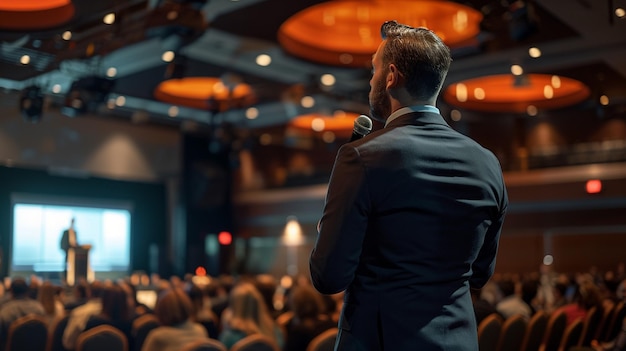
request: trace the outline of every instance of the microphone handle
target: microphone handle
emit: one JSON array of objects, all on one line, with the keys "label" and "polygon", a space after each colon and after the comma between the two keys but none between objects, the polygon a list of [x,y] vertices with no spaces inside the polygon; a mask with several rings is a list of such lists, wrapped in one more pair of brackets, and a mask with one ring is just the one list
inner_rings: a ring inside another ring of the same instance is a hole
[{"label": "microphone handle", "polygon": [[357,132],[353,131],[350,139],[350,142],[363,138],[366,135],[355,133]]}]

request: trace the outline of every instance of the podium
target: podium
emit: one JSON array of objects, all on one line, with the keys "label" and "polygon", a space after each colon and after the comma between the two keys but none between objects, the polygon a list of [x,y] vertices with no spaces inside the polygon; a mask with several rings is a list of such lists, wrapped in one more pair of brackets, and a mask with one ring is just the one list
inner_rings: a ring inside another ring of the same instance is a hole
[{"label": "podium", "polygon": [[67,274],[66,279],[68,285],[73,286],[77,282],[83,279],[91,282],[93,275],[89,260],[89,252],[91,248],[91,245],[82,245],[67,249],[68,250]]}]

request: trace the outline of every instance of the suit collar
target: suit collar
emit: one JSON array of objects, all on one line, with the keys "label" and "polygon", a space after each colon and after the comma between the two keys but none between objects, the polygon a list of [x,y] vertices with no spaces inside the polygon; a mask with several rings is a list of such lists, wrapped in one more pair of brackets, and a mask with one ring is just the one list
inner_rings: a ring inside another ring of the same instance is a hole
[{"label": "suit collar", "polygon": [[446,126],[450,127],[447,123],[439,113],[429,112],[411,112],[399,116],[394,119],[387,124],[385,128],[402,126],[403,125],[416,125],[437,124]]}]

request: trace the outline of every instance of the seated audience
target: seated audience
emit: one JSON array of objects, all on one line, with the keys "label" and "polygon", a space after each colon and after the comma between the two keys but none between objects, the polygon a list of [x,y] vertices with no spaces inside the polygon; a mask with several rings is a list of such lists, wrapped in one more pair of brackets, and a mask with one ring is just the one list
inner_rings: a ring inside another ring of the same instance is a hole
[{"label": "seated audience", "polygon": [[29,286],[23,278],[17,277],[12,280],[11,285],[9,289],[10,293],[10,298],[0,307],[0,340],[5,340],[11,323],[19,318],[30,314],[34,314],[44,316],[45,314],[44,308],[40,302],[34,299],[30,298],[30,293]]},{"label": "seated audience", "polygon": [[275,277],[269,274],[261,274],[256,276],[256,279],[254,280],[254,284],[257,289],[261,294],[268,310],[268,311],[274,320],[282,311],[276,309],[274,305],[274,297],[277,291],[278,283]]},{"label": "seated audience", "polygon": [[90,299],[91,293],[90,284],[86,280],[82,279],[72,288],[72,294],[68,300],[64,302],[65,310],[68,312],[75,308],[84,304]]},{"label": "seated audience", "polygon": [[126,292],[118,284],[111,284],[104,287],[101,298],[102,306],[101,313],[90,316],[86,324],[85,331],[100,325],[109,325],[114,327],[123,332],[127,339],[130,351],[134,344],[131,331],[132,327],[133,314],[131,310]]},{"label": "seated audience", "polygon": [[516,292],[516,284],[512,279],[506,278],[499,282],[498,285],[502,294],[502,300],[496,304],[496,310],[506,319],[514,315],[519,314],[528,319],[531,317],[532,311],[530,307]]},{"label": "seated audience", "polygon": [[223,315],[223,328],[219,336],[219,340],[226,345],[227,348],[231,348],[236,342],[249,335],[256,334],[262,334],[274,340],[281,350],[284,343],[282,330],[276,323],[268,311],[265,303],[260,293],[252,283],[248,282],[241,282],[235,286],[231,292],[228,306]]},{"label": "seated audience", "polygon": [[282,351],[299,351],[306,350],[307,346],[314,337],[329,329],[338,326],[325,312],[325,307],[320,294],[311,285],[307,284],[303,285],[295,286],[290,292],[288,303],[289,310],[293,311],[294,315],[285,326],[286,336],[285,345]]},{"label": "seated audience", "polygon": [[59,298],[60,289],[55,286],[50,282],[43,282],[40,286],[38,294],[38,299],[42,305],[44,309],[46,319],[51,323],[57,318],[65,315],[65,309],[62,303]]},{"label": "seated audience", "polygon": [[102,311],[102,302],[103,284],[98,281],[94,281],[89,287],[89,296],[87,302],[72,309],[69,314],[68,322],[63,335],[63,344],[66,349],[71,350],[75,349],[77,339],[80,333],[84,331],[88,321],[91,316],[99,315]]},{"label": "seated audience", "polygon": [[573,302],[565,305],[558,310],[564,311],[567,317],[567,325],[569,325],[577,319],[579,318],[584,319],[588,311],[593,307],[602,308],[601,303],[600,294],[598,288],[592,280],[581,280],[573,298]]},{"label": "seated audience", "polygon": [[217,339],[218,335],[218,320],[211,308],[210,300],[203,290],[198,286],[194,284],[191,284],[187,293],[192,303],[193,309],[193,320],[205,327],[209,336],[214,339]]},{"label": "seated audience", "polygon": [[181,349],[184,345],[197,340],[208,338],[207,332],[203,326],[193,321],[193,306],[187,294],[181,289],[177,288],[173,288],[162,293],[157,301],[154,312],[161,325],[151,331],[146,338],[142,347],[142,351],[176,351]]}]

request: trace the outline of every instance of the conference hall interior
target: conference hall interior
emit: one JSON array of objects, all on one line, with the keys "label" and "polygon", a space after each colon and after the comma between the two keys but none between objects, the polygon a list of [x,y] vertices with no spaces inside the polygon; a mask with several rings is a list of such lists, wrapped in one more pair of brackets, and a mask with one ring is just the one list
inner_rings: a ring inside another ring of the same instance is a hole
[{"label": "conference hall interior", "polygon": [[[453,61],[436,106],[448,124],[492,151],[501,163],[510,203],[500,240],[494,283],[513,279],[521,297],[524,283],[531,279],[540,292],[545,276],[568,278],[570,299],[579,283],[589,276],[604,295],[616,300],[626,271],[626,0],[465,0],[331,0],[40,0],[25,2],[0,1],[0,270],[6,297],[15,278],[52,283],[68,295],[79,281],[131,282],[143,302],[154,305],[160,280],[202,286],[246,279],[267,279],[282,296],[280,311],[292,286],[309,282],[308,259],[316,238],[330,174],[338,148],[349,141],[356,117],[369,114],[368,97],[372,55],[380,42],[380,24],[389,19],[434,30],[450,48]],[[61,239],[71,224],[80,249],[69,285]],[[384,126],[374,121],[374,131]]]}]

